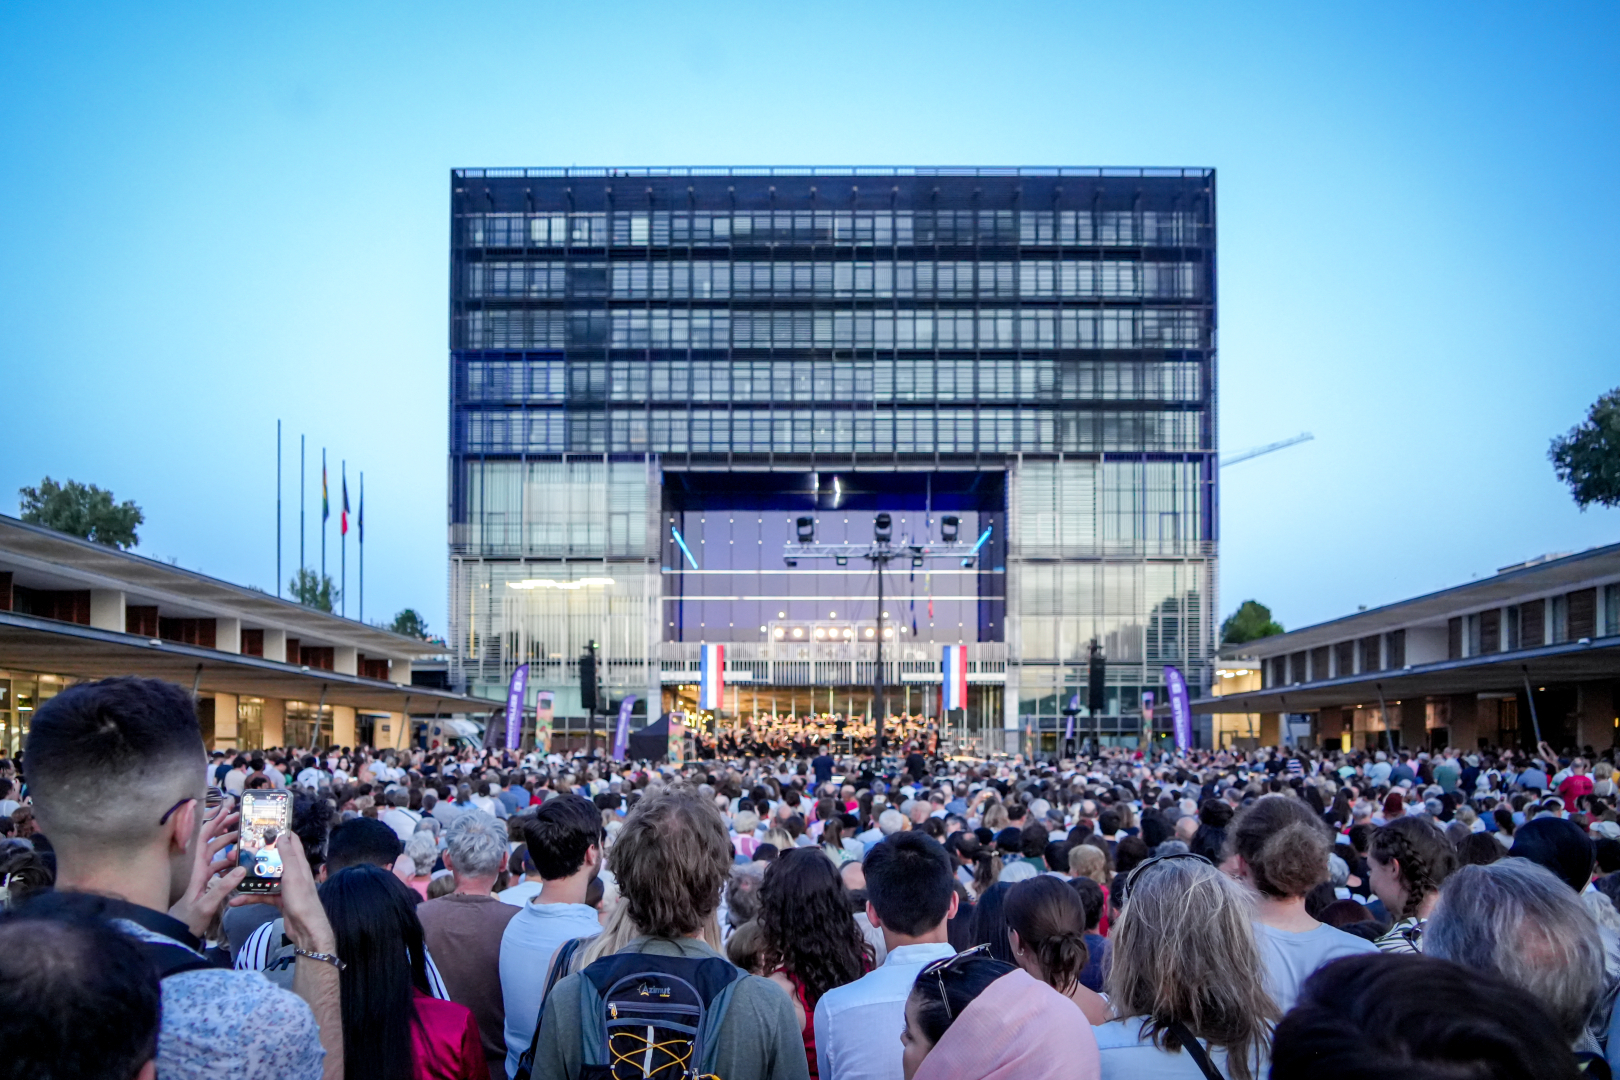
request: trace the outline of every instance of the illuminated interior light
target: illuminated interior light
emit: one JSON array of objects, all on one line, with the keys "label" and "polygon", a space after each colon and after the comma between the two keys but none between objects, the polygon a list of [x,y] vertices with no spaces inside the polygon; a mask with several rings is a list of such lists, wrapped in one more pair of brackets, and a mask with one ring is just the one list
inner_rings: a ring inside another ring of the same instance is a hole
[{"label": "illuminated interior light", "polygon": [[506,583],[508,587],[517,590],[558,589],[571,591],[595,587],[608,587],[614,585],[614,579],[603,577],[593,577],[570,580],[542,579],[528,579]]}]

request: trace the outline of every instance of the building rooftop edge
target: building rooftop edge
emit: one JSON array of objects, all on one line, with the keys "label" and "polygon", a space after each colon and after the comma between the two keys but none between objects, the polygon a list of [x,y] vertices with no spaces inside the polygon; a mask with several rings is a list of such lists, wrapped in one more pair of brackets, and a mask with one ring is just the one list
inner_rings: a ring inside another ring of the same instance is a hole
[{"label": "building rooftop edge", "polygon": [[617,177],[778,176],[934,176],[1144,178],[1206,178],[1215,175],[1215,168],[1198,166],[1176,167],[992,166],[778,166],[704,166],[614,167],[575,166],[560,167],[458,167],[451,170],[453,176],[472,179],[544,178],[553,177],[609,178]]}]

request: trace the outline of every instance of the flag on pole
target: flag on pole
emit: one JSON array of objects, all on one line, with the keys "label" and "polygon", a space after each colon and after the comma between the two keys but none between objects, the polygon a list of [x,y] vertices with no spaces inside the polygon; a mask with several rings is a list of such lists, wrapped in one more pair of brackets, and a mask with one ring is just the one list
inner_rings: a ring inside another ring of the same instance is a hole
[{"label": "flag on pole", "polygon": [[363,544],[364,536],[364,500],[363,473],[361,473],[359,498],[357,522],[357,536],[360,543]]},{"label": "flag on pole", "polygon": [[1166,665],[1163,670],[1171,709],[1174,741],[1177,752],[1184,751],[1192,747],[1193,737],[1189,695],[1186,681],[1182,673],[1174,666]]},{"label": "flag on pole", "polygon": [[942,667],[943,675],[942,708],[946,710],[965,708],[967,700],[967,654],[965,645],[944,646]]},{"label": "flag on pole", "polygon": [[505,721],[504,740],[504,749],[515,750],[520,747],[521,739],[523,710],[529,673],[529,665],[525,662],[515,669],[509,683]]},{"label": "flag on pole", "polygon": [[322,517],[322,523],[329,519],[329,493],[328,486],[327,471],[324,459],[324,449],[323,452],[322,476],[321,485]]},{"label": "flag on pole", "polygon": [[716,711],[722,707],[724,696],[724,646],[718,644],[702,646],[700,672],[700,689],[699,708]]},{"label": "flag on pole", "polygon": [[349,529],[349,502],[347,493],[346,476],[346,470],[341,480],[340,535],[346,536]]}]

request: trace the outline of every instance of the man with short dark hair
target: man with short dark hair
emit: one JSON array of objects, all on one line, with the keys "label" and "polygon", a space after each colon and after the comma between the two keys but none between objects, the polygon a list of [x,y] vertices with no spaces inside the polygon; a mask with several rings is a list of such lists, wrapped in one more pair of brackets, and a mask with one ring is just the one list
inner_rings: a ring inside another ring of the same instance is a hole
[{"label": "man with short dark hair", "polygon": [[827,991],[814,1009],[819,1080],[901,1080],[903,1073],[902,1046],[894,1033],[905,1026],[905,1003],[919,972],[930,962],[954,955],[946,927],[958,906],[950,858],[938,842],[917,831],[895,833],[871,848],[864,862],[868,918],[883,934],[888,954],[881,967],[844,986]]},{"label": "man with short dark hair", "polygon": [[[600,932],[597,910],[586,903],[586,891],[601,869],[602,820],[595,806],[581,795],[567,795],[550,799],[522,823],[523,836],[541,885],[515,901],[517,912],[506,925],[501,939],[499,969],[502,989],[507,1075],[511,1075],[532,1041],[541,1000],[554,953],[566,941]],[[505,899],[527,885],[504,891],[499,898]]]},{"label": "man with short dark hair", "polygon": [[320,902],[299,839],[291,832],[278,840],[285,868],[279,900],[296,953],[293,996],[255,976],[214,968],[203,958],[201,937],[246,871],[213,858],[234,838],[235,815],[218,815],[204,827],[205,754],[194,705],[185,690],[156,680],[120,678],[72,686],[43,705],[33,719],[26,757],[33,803],[57,853],[57,888],[101,896],[103,911],[169,974],[163,980],[158,1072],[165,1078],[250,1080],[333,1080],[344,1075],[335,937]]},{"label": "man with short dark hair", "polygon": [[[714,803],[689,790],[670,790],[640,800],[626,819],[612,849],[611,864],[623,897],[624,911],[637,936],[617,952],[558,982],[549,998],[533,1065],[536,1080],[579,1080],[586,1058],[582,1007],[597,979],[627,968],[630,973],[679,969],[697,978],[696,971],[725,972],[729,1000],[720,1016],[702,1060],[689,1063],[696,1070],[734,1080],[808,1080],[808,1066],[800,1029],[789,996],[766,978],[738,973],[723,955],[704,941],[705,929],[712,923],[731,864],[728,831]],[[898,1026],[886,1033],[898,1053]],[[605,1058],[605,1047],[592,1048]]]},{"label": "man with short dark hair", "polygon": [[160,1021],[160,992],[158,975],[135,941],[105,923],[23,916],[0,922],[0,1076],[45,1080],[154,1080]]}]

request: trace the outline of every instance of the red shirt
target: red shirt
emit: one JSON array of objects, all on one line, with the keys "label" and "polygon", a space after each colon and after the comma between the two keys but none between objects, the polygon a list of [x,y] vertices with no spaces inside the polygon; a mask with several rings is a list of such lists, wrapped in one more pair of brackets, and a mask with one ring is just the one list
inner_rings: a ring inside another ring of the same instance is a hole
[{"label": "red shirt", "polygon": [[1564,800],[1566,811],[1573,813],[1577,810],[1577,802],[1579,798],[1593,793],[1593,782],[1589,775],[1581,774],[1572,774],[1559,785],[1558,793]]}]

